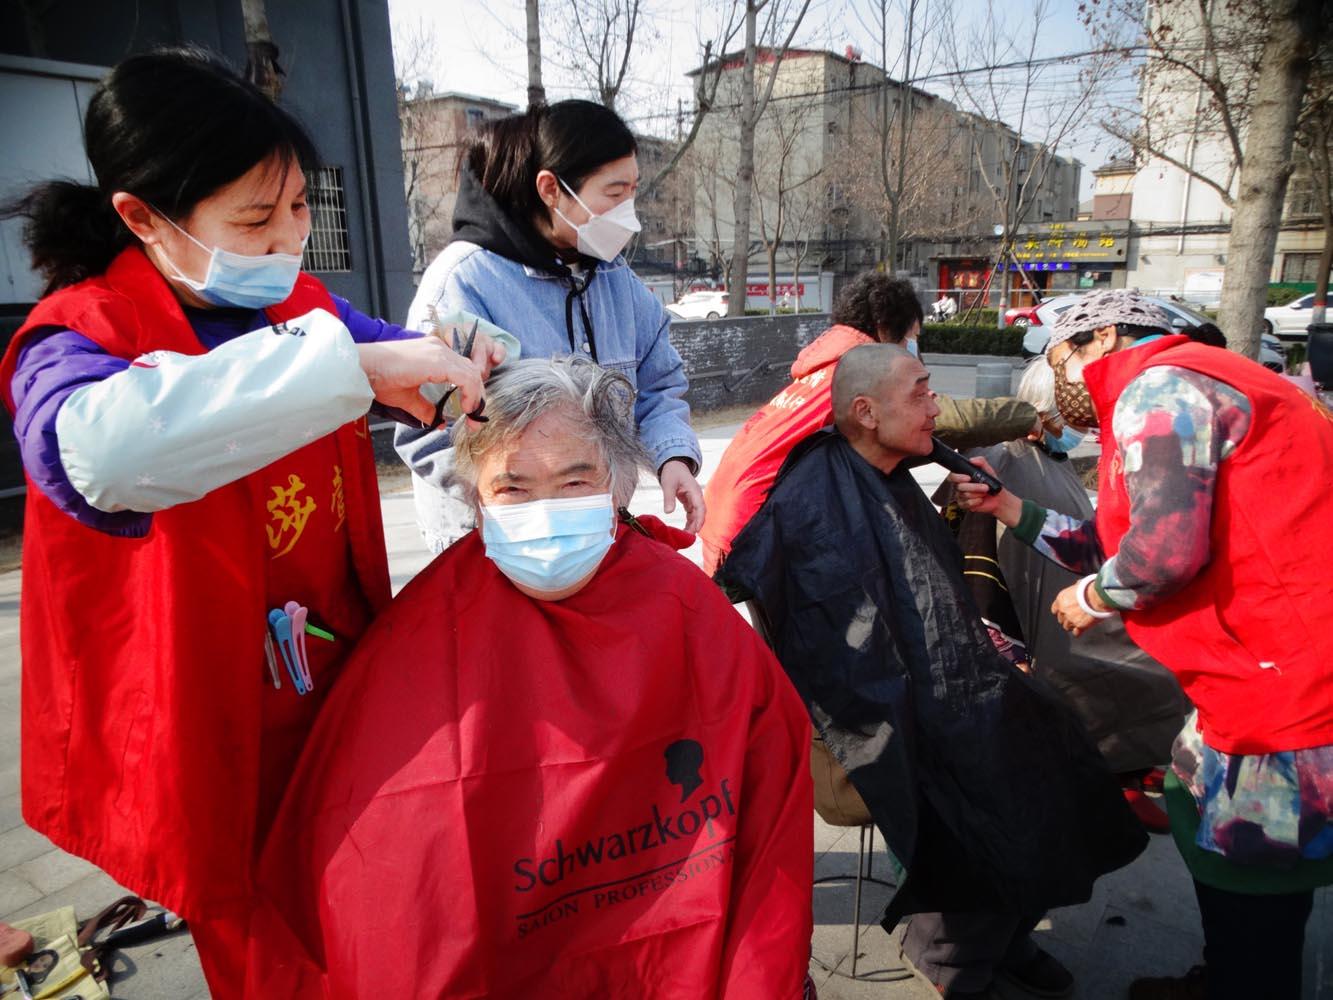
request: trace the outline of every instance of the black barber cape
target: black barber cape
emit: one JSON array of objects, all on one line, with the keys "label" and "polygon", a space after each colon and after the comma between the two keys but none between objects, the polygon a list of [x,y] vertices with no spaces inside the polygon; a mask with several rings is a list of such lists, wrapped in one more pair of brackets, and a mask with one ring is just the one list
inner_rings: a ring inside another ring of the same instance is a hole
[{"label": "black barber cape", "polygon": [[1050,691],[1006,663],[992,646],[964,581],[961,555],[945,524],[906,468],[887,476],[864,460],[836,430],[821,430],[800,443],[787,460],[766,503],[742,531],[717,576],[724,589],[757,603],[776,653],[832,752],[843,764],[907,876],[884,917],[888,927],[906,912],[999,908],[1027,915],[1088,900],[1095,878],[1128,863],[1144,849],[1147,838],[1075,717]]}]

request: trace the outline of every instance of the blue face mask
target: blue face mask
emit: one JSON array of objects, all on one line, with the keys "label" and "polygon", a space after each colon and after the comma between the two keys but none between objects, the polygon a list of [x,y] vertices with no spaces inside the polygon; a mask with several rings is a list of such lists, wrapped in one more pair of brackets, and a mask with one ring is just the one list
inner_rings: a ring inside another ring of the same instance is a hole
[{"label": "blue face mask", "polygon": [[1058,438],[1048,431],[1044,433],[1045,446],[1053,453],[1067,453],[1073,450],[1085,438],[1083,434],[1066,425]]},{"label": "blue face mask", "polygon": [[615,516],[611,495],[599,495],[559,500],[541,500],[515,505],[492,505],[482,507],[482,535],[487,555],[505,576],[533,591],[553,594],[571,587],[595,571],[614,541]]},{"label": "blue face mask", "polygon": [[919,346],[916,338],[909,338],[903,341],[903,344],[908,352],[915,358],[919,358]]},{"label": "blue face mask", "polygon": [[190,288],[203,299],[215,306],[260,309],[283,302],[290,296],[301,268],[301,255],[275,253],[257,256],[244,255],[218,248],[209,248],[168,218],[171,225],[202,249],[210,253],[210,263],[203,282],[189,278],[167,257],[168,262],[175,272],[173,279]]}]

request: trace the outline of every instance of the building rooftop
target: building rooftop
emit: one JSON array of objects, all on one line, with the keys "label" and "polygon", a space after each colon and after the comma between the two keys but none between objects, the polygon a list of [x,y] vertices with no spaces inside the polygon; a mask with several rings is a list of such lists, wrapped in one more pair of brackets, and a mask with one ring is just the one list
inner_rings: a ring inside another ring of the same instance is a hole
[{"label": "building rooftop", "polygon": [[431,91],[424,93],[416,93],[408,100],[415,101],[435,101],[452,100],[469,103],[486,105],[509,112],[515,112],[519,110],[518,106],[494,98],[454,91],[446,92],[436,92]]},{"label": "building rooftop", "polygon": [[1094,176],[1098,176],[1136,172],[1137,168],[1132,158],[1126,156],[1114,158],[1092,171]]}]

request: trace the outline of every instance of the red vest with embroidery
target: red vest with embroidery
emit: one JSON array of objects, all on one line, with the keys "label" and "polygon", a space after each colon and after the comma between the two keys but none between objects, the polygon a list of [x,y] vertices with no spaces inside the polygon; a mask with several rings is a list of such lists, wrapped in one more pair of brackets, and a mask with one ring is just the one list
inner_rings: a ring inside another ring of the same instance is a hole
[{"label": "red vest with embroidery", "polygon": [[1137,644],[1173,671],[1198,709],[1202,734],[1209,746],[1227,753],[1259,754],[1333,744],[1333,630],[1328,627],[1333,588],[1322,558],[1333,545],[1326,479],[1333,466],[1333,414],[1290,383],[1247,358],[1175,336],[1116,352],[1086,367],[1084,375],[1099,416],[1103,439],[1096,524],[1103,551],[1116,553],[1132,519],[1121,454],[1111,429],[1115,403],[1128,384],[1146,368],[1171,365],[1205,374],[1245,393],[1251,408],[1250,429],[1232,454],[1219,464],[1211,516],[1209,562],[1191,583],[1153,608],[1124,613],[1126,629]]},{"label": "red vest with embroidery", "polygon": [[[390,593],[375,469],[364,417],[311,444],[314,462],[302,451],[192,502],[156,513],[145,538],[120,538],[82,526],[28,482],[21,612],[22,686],[22,798],[24,819],[62,848],[92,861],[124,885],[192,919],[242,913],[248,910],[262,785],[281,791],[288,762],[265,758],[268,674],[262,647],[275,553],[325,512],[326,546],[336,534],[344,548],[320,556],[311,545],[304,573],[318,572],[322,560],[344,565],[345,606],[329,613],[361,629],[368,614],[387,603]],[[33,332],[52,327],[75,330],[111,354],[128,360],[153,350],[205,354],[168,284],[136,246],[121,253],[104,274],[54,293],[35,307],[0,363],[0,385],[13,412],[11,385],[20,352]],[[302,274],[289,300],[265,311],[274,322],[335,305],[319,281]],[[286,468],[294,458],[302,469],[328,470],[295,491]],[[341,635],[337,655],[346,655],[357,636]]]}]

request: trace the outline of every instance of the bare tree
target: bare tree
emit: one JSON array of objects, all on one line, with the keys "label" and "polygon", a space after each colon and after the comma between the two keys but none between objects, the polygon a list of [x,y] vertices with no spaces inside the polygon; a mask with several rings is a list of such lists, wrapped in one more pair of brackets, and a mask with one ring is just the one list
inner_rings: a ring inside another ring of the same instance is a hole
[{"label": "bare tree", "polygon": [[681,136],[675,153],[654,176],[640,186],[644,196],[648,196],[668,179],[682,162],[697,139],[706,117],[715,105],[719,85],[725,65],[724,60],[712,58],[714,53],[727,53],[743,22],[743,8],[741,0],[727,0],[724,17],[720,18],[717,36],[701,41],[702,67],[695,75],[694,104],[689,127]]},{"label": "bare tree", "polygon": [[[851,9],[877,44],[879,63],[885,72],[872,99],[853,102],[868,113],[854,132],[862,161],[856,172],[864,180],[851,185],[861,189],[862,200],[876,190],[873,200],[880,203],[881,239],[880,259],[893,269],[899,257],[899,246],[915,199],[921,192],[920,178],[932,173],[928,161],[940,159],[941,141],[948,136],[937,129],[924,142],[917,132],[918,113],[929,110],[934,98],[919,91],[910,82],[927,72],[932,40],[942,22],[949,3],[929,0],[867,0]],[[864,162],[874,163],[874,171],[864,171]],[[938,190],[938,183],[923,186]]]},{"label": "bare tree", "polygon": [[436,59],[438,47],[433,30],[425,20],[395,24],[393,50],[405,196],[409,235],[415,274],[419,275],[448,241],[450,230],[449,206],[455,189],[452,180],[460,150],[456,130],[451,129],[434,97],[430,75]]},{"label": "bare tree", "polygon": [[[857,103],[854,121],[830,175],[838,193],[858,218],[877,220],[877,258],[889,267],[907,266],[912,243],[923,238],[936,242],[973,232],[975,220],[991,216],[989,192],[973,192],[969,179],[977,173],[972,163],[973,151],[965,143],[969,126],[945,100],[912,88],[910,99],[915,106],[909,120],[893,114],[887,133],[882,132],[879,98],[897,99],[897,86],[886,92],[873,92]],[[910,133],[910,142],[904,151],[900,145],[904,133]]]},{"label": "bare tree", "polygon": [[605,106],[615,110],[635,51],[636,37],[645,27],[641,0],[564,0],[566,2],[547,7],[548,22],[545,28],[546,38],[560,40],[557,50],[566,60],[564,68]]},{"label": "bare tree", "polygon": [[755,137],[760,159],[754,173],[755,197],[759,235],[766,252],[770,314],[777,311],[777,260],[785,240],[790,238],[796,201],[822,174],[822,156],[812,156],[812,138],[817,144],[821,140],[822,120],[817,116],[821,105],[808,101],[798,101],[785,104],[761,123],[760,134]]},{"label": "bare tree", "polygon": [[[1176,168],[1213,190],[1232,216],[1219,322],[1234,350],[1257,357],[1262,315],[1288,181],[1294,168],[1293,141],[1315,50],[1325,40],[1333,6],[1328,0],[1157,0],[1142,28],[1143,61],[1139,104],[1112,110],[1102,125],[1110,134],[1130,144],[1142,161],[1152,157]],[[1139,19],[1141,8],[1134,0],[1112,0],[1102,5],[1094,29]],[[1192,100],[1192,107],[1182,103],[1182,95]],[[1205,144],[1209,155],[1198,155]]]},{"label": "bare tree", "polygon": [[[1030,7],[1030,19],[1013,27],[1005,23],[992,0],[988,0],[984,16],[969,20],[970,30],[961,31],[956,16],[949,19],[952,54],[982,68],[974,73],[959,64],[954,77],[955,99],[967,119],[965,128],[974,165],[990,198],[1000,240],[999,261],[1009,259],[1018,227],[1028,220],[1047,190],[1048,175],[1057,162],[1056,152],[1089,115],[1093,96],[1114,65],[1110,56],[1094,56],[1077,67],[1075,76],[1057,81],[1051,62],[1037,58],[1037,48],[1050,17],[1050,0],[1037,0]],[[999,307],[997,321],[1002,327],[1009,294],[1010,272],[1007,266],[998,272]]]},{"label": "bare tree", "polygon": [[271,35],[268,22],[265,0],[241,0],[241,4],[247,52],[246,79],[253,83],[272,100],[276,101],[281,91],[284,71],[278,62],[279,50]]},{"label": "bare tree", "polygon": [[[738,123],[738,157],[733,217],[733,237],[735,242],[728,279],[729,316],[744,315],[748,272],[755,156],[755,130],[768,105],[786,53],[810,5],[810,0],[802,0],[794,12],[795,0],[785,6],[781,0],[745,0],[745,44]],[[762,52],[767,71],[762,93],[756,91],[756,66],[761,54],[761,40],[769,41]],[[772,41],[781,36],[785,28],[785,37],[779,46]],[[758,22],[761,12],[765,16],[762,31]]]},{"label": "bare tree", "polygon": [[1325,49],[1312,72],[1305,105],[1296,138],[1296,147],[1305,167],[1321,217],[1324,243],[1317,265],[1312,323],[1317,324],[1326,322],[1330,270],[1333,266],[1333,50]]},{"label": "bare tree", "polygon": [[539,5],[538,0],[526,0],[526,41],[528,81],[527,94],[528,107],[535,107],[545,103],[545,92],[542,81],[541,33]]},{"label": "bare tree", "polygon": [[[724,146],[718,134],[714,133],[692,145],[683,158],[681,170],[693,176],[696,203],[701,209],[705,224],[695,237],[703,243],[711,273],[715,276],[729,273],[734,244],[722,238],[720,221],[723,206],[734,202],[735,173],[728,167],[724,154]],[[701,214],[695,211],[695,220]]]},{"label": "bare tree", "polygon": [[829,204],[827,184],[822,182],[803,186],[791,194],[787,205],[788,230],[788,251],[792,266],[794,302],[793,308],[796,313],[801,312],[803,298],[801,288],[802,265],[810,255],[815,236],[823,232],[828,219],[828,208]]},{"label": "bare tree", "polygon": [[1219,320],[1231,346],[1251,357],[1257,357],[1263,313],[1288,181],[1294,166],[1291,149],[1315,49],[1328,25],[1329,4],[1320,0],[1265,0],[1268,22],[1242,159],[1228,245],[1228,264],[1224,278]]}]

